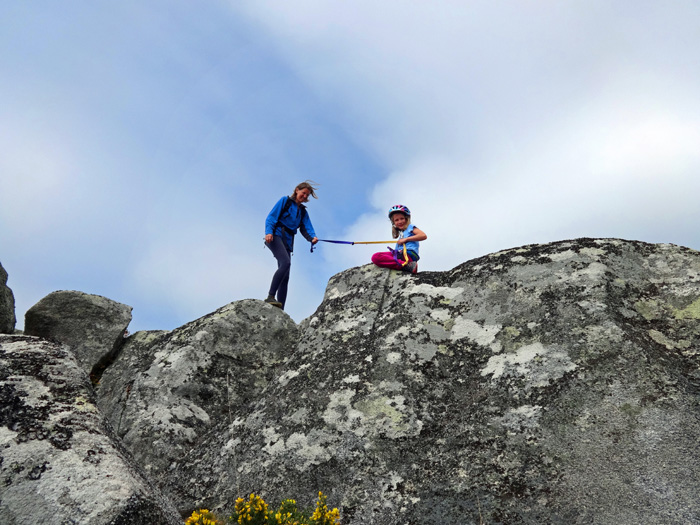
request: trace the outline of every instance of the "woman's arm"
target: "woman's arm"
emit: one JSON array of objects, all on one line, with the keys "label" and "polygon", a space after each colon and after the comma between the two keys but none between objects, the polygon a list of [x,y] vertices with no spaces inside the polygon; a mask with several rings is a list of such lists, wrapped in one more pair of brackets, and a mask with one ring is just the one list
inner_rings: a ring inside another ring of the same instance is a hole
[{"label": "woman's arm", "polygon": [[284,204],[288,197],[283,197],[277,201],[270,211],[265,219],[265,237],[266,237],[275,233],[274,230],[277,223],[282,217],[279,216],[282,214],[282,208],[284,208]]},{"label": "woman's arm", "polygon": [[265,225],[265,236],[266,242],[271,242],[274,232],[274,228],[277,223],[281,218],[280,216],[285,202],[287,197],[283,197],[278,200],[271,210],[266,218]]},{"label": "woman's arm", "polygon": [[316,235],[312,224],[310,220],[308,212],[304,212],[302,220],[300,224],[300,230],[302,234],[307,240],[313,244],[317,244],[318,240]]}]

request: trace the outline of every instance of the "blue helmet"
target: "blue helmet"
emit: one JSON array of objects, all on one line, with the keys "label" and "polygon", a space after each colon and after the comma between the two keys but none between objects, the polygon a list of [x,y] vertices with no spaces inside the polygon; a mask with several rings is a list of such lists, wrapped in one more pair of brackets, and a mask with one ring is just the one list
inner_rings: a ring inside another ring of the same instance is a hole
[{"label": "blue helmet", "polygon": [[408,216],[412,215],[411,214],[410,210],[406,206],[399,204],[391,207],[388,214],[389,218],[391,219],[392,214],[399,212],[404,214]]}]

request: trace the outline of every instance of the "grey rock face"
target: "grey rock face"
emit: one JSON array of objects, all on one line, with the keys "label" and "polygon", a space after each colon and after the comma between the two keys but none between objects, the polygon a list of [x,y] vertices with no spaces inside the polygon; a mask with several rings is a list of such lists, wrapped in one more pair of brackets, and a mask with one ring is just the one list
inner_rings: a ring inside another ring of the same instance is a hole
[{"label": "grey rock face", "polygon": [[116,354],[123,343],[124,333],[131,320],[131,307],[100,296],[76,291],[56,291],[46,296],[25,313],[25,334],[61,342],[69,346],[83,369],[89,374],[93,372],[93,368],[103,359],[108,360]]},{"label": "grey rock face", "polygon": [[[348,270],[331,278],[322,305],[303,325],[299,345],[253,404],[241,407],[231,422],[222,417],[217,428],[173,468],[179,478],[195,480],[187,491],[212,507],[230,505],[236,497],[255,491],[271,501],[293,496],[310,505],[319,489],[329,494],[329,505],[341,507],[343,524],[586,523],[645,524],[700,522],[700,459],[696,449],[700,438],[700,253],[684,248],[625,241],[581,239],[503,251],[465,263],[448,272],[412,275],[365,266]],[[194,486],[205,478],[203,493]]]},{"label": "grey rock face", "polygon": [[211,314],[170,332],[139,332],[129,337],[116,362],[105,371],[98,387],[99,406],[137,462],[162,486],[183,512],[195,506],[213,480],[206,476],[192,483],[192,477],[181,478],[178,466],[197,450],[222,425],[227,429],[240,411],[262,395],[264,388],[277,373],[283,361],[292,354],[298,340],[298,328],[291,318],[279,309],[259,301],[247,300],[229,304]]},{"label": "grey rock face", "polygon": [[124,446],[183,514],[196,507],[229,508],[237,497],[256,492],[272,502],[295,496],[302,506],[312,505],[319,489],[329,495],[329,505],[341,507],[343,524],[588,523],[641,524],[700,523],[700,460],[696,452],[700,436],[700,253],[685,248],[616,240],[580,239],[504,251],[464,263],[451,271],[410,275],[365,265],[334,276],[316,313],[297,327],[285,313],[260,301],[240,301],[171,332],[139,332],[129,338],[97,387],[99,409],[112,423],[106,427],[93,403],[91,391],[66,347],[21,336],[0,336],[0,523],[19,523],[22,508],[38,507],[35,522],[54,523],[95,523],[171,523],[174,512],[137,472],[106,429],[113,427]]},{"label": "grey rock face", "polygon": [[146,523],[175,525],[182,522],[174,507],[164,499],[158,490],[147,482],[115,441],[95,405],[91,386],[67,346],[31,337],[0,335],[0,523],[8,525],[27,523],[58,525],[73,523],[107,525]]},{"label": "grey rock face", "polygon": [[7,286],[8,274],[0,263],[0,333],[12,334],[14,332],[16,323],[14,296],[11,289]]}]

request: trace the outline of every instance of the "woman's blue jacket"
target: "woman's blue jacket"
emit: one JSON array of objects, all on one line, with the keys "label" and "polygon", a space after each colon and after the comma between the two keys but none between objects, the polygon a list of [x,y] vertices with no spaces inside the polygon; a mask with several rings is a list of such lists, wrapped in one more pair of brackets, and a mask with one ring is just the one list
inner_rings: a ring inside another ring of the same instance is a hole
[{"label": "woman's blue jacket", "polygon": [[290,252],[293,251],[294,236],[299,228],[304,237],[310,242],[316,235],[308,214],[304,206],[297,203],[290,197],[286,196],[279,199],[268,215],[265,222],[265,234],[271,234],[274,236],[281,236]]}]

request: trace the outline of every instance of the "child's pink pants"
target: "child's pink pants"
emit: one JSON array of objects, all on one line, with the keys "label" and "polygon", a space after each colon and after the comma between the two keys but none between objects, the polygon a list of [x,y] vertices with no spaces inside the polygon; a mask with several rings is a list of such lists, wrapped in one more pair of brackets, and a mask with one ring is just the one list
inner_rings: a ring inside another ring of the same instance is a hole
[{"label": "child's pink pants", "polygon": [[399,270],[403,270],[403,265],[395,259],[394,255],[388,251],[383,252],[378,252],[372,255],[371,260],[376,266],[387,268]]}]

